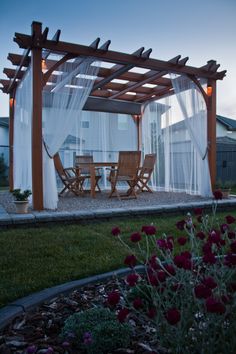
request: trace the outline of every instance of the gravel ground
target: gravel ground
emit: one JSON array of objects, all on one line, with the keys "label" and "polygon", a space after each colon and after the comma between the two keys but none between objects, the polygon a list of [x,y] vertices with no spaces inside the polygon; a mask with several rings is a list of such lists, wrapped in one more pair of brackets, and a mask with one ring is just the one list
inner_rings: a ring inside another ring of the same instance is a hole
[{"label": "gravel ground", "polygon": [[[89,193],[85,193],[84,195],[79,197],[69,194],[59,198],[58,208],[57,211],[91,210],[125,208],[129,209],[133,207],[150,206],[154,206],[178,204],[180,203],[182,204],[194,202],[199,202],[209,200],[209,198],[205,198],[198,196],[194,196],[183,193],[164,192],[144,193],[139,194],[137,199],[118,200],[117,198],[108,198],[109,192],[104,190],[102,193],[97,193],[95,198],[91,198]],[[12,195],[8,192],[0,192],[0,204],[5,208],[8,213],[14,213],[15,207],[13,203],[12,204],[13,199]]]}]

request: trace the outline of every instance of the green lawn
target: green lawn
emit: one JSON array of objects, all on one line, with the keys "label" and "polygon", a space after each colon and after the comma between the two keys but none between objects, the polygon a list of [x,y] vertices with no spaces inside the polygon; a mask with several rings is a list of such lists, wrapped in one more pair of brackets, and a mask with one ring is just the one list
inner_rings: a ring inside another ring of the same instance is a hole
[{"label": "green lawn", "polygon": [[[116,269],[123,266],[123,260],[127,252],[115,237],[111,235],[111,227],[118,225],[127,237],[133,232],[139,230],[142,225],[153,223],[157,227],[160,237],[164,232],[168,235],[182,235],[183,232],[176,231],[175,224],[177,221],[183,218],[183,216],[177,217],[169,216],[155,217],[151,217],[132,219],[125,219],[117,221],[107,222],[91,223],[87,225],[69,225],[33,228],[1,230],[0,235],[0,307],[16,299],[42,289],[65,282]],[[236,213],[226,212],[218,215],[223,219],[225,215],[230,214],[236,216]]]}]

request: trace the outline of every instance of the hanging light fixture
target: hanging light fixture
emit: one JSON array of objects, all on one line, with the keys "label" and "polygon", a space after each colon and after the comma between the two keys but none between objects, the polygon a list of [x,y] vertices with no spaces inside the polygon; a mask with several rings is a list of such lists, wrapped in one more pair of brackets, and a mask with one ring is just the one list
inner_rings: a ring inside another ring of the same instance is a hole
[{"label": "hanging light fixture", "polygon": [[207,96],[210,97],[212,96],[213,89],[211,85],[207,85]]}]

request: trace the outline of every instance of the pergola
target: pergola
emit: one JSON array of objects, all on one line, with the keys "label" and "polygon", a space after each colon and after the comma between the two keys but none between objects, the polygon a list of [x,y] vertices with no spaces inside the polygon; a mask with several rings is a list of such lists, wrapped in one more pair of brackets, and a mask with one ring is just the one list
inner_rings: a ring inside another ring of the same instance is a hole
[{"label": "pergola", "polygon": [[[226,71],[217,71],[220,65],[213,60],[209,60],[206,65],[198,68],[186,65],[188,57],[183,58],[179,55],[167,61],[150,58],[151,48],[147,50],[142,47],[130,54],[109,50],[110,40],[101,45],[99,37],[89,46],[82,45],[60,41],[60,30],[57,31],[51,40],[48,39],[48,26],[42,31],[42,24],[38,22],[32,22],[31,35],[15,33],[14,41],[25,51],[22,55],[9,53],[8,58],[17,68],[13,69],[5,68],[4,72],[7,76],[8,80],[0,80],[3,92],[10,95],[9,105],[10,109],[9,139],[10,151],[10,189],[13,189],[13,143],[14,115],[14,101],[16,89],[25,73],[25,69],[31,62],[32,70],[32,176],[33,206],[36,210],[43,210],[42,145],[42,93],[44,86],[48,91],[56,80],[56,76],[52,74],[61,64],[67,61],[73,66],[71,59],[79,57],[93,57],[101,61],[101,66],[98,72],[98,76],[84,107],[84,110],[132,114],[138,130],[138,149],[141,145],[140,124],[145,107],[149,103],[175,93],[171,81],[167,76],[169,72],[181,75],[185,75],[197,85],[205,101],[207,109],[207,133],[209,145],[208,156],[212,187],[214,185],[216,176],[216,81],[224,78]],[[47,59],[47,69],[44,68],[44,62],[53,52],[62,55],[59,60]],[[207,79],[207,92],[200,83],[201,78]],[[146,73],[140,73],[140,68],[145,69]],[[112,64],[108,69],[104,63]],[[74,83],[76,90],[76,77]],[[50,81],[51,85],[47,85]]]}]

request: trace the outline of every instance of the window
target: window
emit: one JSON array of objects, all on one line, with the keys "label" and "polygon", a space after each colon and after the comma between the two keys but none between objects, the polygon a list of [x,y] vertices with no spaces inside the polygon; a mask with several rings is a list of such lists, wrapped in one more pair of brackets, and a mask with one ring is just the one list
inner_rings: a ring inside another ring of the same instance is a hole
[{"label": "window", "polygon": [[81,123],[81,127],[84,128],[89,128],[89,121],[82,121]]}]

